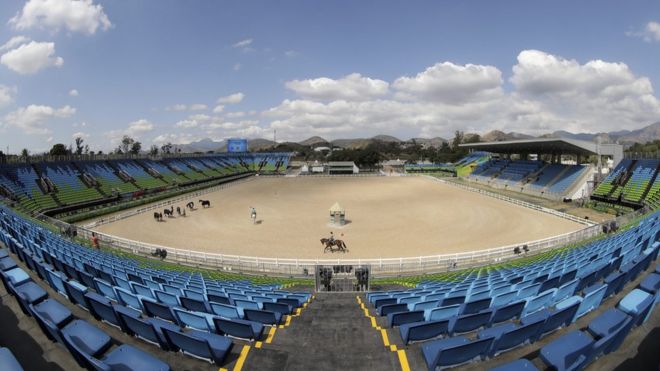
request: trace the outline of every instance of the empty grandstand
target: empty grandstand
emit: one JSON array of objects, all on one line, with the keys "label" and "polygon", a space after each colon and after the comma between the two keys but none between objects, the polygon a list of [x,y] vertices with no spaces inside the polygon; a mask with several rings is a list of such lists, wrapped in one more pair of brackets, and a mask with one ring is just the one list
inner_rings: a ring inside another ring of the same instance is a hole
[{"label": "empty grandstand", "polygon": [[160,192],[185,186],[211,182],[256,173],[273,174],[285,171],[291,154],[281,153],[265,153],[256,155],[248,154],[232,154],[208,155],[193,157],[169,157],[158,159],[111,159],[100,161],[73,160],[68,162],[43,162],[36,164],[9,164],[0,166],[0,187],[5,196],[18,202],[28,210],[46,212],[54,214],[90,205],[97,205],[137,197],[154,192]]},{"label": "empty grandstand", "polygon": [[[486,151],[490,153],[487,160],[482,160],[471,167],[471,171],[460,172],[466,179],[493,187],[519,192],[556,200],[568,198],[581,198],[588,196],[589,188],[588,182],[593,180],[596,170],[594,166],[588,163],[583,164],[582,160],[594,156],[607,156],[613,158],[615,163],[619,163],[623,154],[621,145],[597,145],[587,142],[564,139],[533,139],[511,141],[462,144],[465,148],[477,151]],[[467,157],[465,161],[475,158],[484,158],[483,152],[478,152]],[[561,163],[565,157],[573,157],[572,163]],[[529,160],[530,156],[539,160]]]},{"label": "empty grandstand", "polygon": [[626,206],[637,207],[641,206],[647,203],[654,207],[657,207],[657,183],[658,171],[660,167],[660,160],[642,159],[644,160],[625,159],[609,173],[607,177],[597,186],[593,193],[592,198],[596,200],[621,204]]}]

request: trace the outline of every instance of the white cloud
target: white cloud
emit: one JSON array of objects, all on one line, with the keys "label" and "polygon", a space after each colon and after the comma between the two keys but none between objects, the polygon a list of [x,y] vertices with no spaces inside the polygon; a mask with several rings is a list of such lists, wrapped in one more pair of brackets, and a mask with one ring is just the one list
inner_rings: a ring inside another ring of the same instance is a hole
[{"label": "white cloud", "polygon": [[209,107],[208,106],[204,104],[201,104],[197,103],[199,104],[193,104],[189,106],[189,110],[194,111],[205,110]]},{"label": "white cloud", "polygon": [[73,89],[69,91],[68,95],[74,97],[80,96],[79,95],[79,93],[77,89]]},{"label": "white cloud", "polygon": [[10,87],[0,84],[0,108],[3,108],[14,102],[14,96],[16,92],[16,88],[14,87]]},{"label": "white cloud", "polygon": [[628,36],[641,38],[647,42],[660,42],[660,22],[651,21],[647,23],[642,31],[632,31],[626,32],[627,37]]},{"label": "white cloud", "polygon": [[253,42],[253,38],[249,38],[247,39],[241,40],[232,45],[233,49],[234,48],[240,49],[245,52],[254,51],[254,50],[251,46]]},{"label": "white cloud", "polygon": [[243,100],[245,96],[243,93],[239,92],[230,95],[218,98],[217,103],[220,104],[235,104],[239,103]]},{"label": "white cloud", "polygon": [[366,100],[388,94],[389,84],[382,80],[368,78],[356,73],[354,73],[336,80],[324,77],[314,79],[302,80],[294,80],[286,83],[286,87],[292,90],[301,96],[309,99],[330,100],[342,99],[357,100]]},{"label": "white cloud", "polygon": [[57,31],[63,28],[73,32],[79,32],[87,34],[94,34],[98,29],[105,30],[109,29],[112,25],[100,4],[94,4],[92,0],[29,0],[19,12],[9,22],[16,30],[24,30],[37,28],[41,29],[45,28]]},{"label": "white cloud", "polygon": [[187,105],[183,104],[177,104],[170,106],[166,107],[166,110],[169,111],[183,111],[187,110]]},{"label": "white cloud", "polygon": [[13,37],[8,41],[0,47],[0,51],[3,51],[12,49],[19,45],[24,44],[30,41],[30,38],[29,38],[25,36],[16,36],[14,37]]},{"label": "white cloud", "polygon": [[176,123],[175,126],[179,128],[193,128],[199,126],[199,124],[196,120],[186,119],[187,120],[183,120]]},{"label": "white cloud", "polygon": [[218,114],[223,112],[225,107],[224,105],[216,105],[212,111],[213,113]]},{"label": "white cloud", "polygon": [[26,107],[20,107],[16,110],[9,113],[4,117],[4,126],[16,128],[22,130],[25,134],[34,135],[46,135],[52,133],[52,130],[46,126],[52,119],[63,118],[68,118],[75,114],[76,109],[67,105],[60,108],[54,108],[49,106],[39,105],[30,105]]},{"label": "white cloud", "polygon": [[501,86],[502,82],[501,73],[496,67],[490,66],[469,64],[465,65],[457,65],[450,62],[443,62],[430,67],[413,77],[401,77],[394,81],[393,87],[399,91],[400,98],[413,100],[418,99],[429,101],[450,102],[456,102],[488,99],[501,94]]},{"label": "white cloud", "polygon": [[90,138],[90,135],[86,133],[82,132],[77,132],[73,134],[72,134],[71,138],[74,139],[79,137],[83,139],[87,139]]},{"label": "white cloud", "polygon": [[148,132],[152,131],[154,128],[154,124],[149,121],[145,119],[140,119],[129,124],[126,132],[129,136],[133,136],[137,137],[142,134]]},{"label": "white cloud", "polygon": [[55,56],[55,44],[51,42],[38,42],[32,41],[28,43],[23,44],[3,54],[0,58],[0,63],[12,70],[21,74],[33,74],[45,68],[52,66],[59,67],[63,65],[63,58]]},{"label": "white cloud", "polygon": [[262,112],[262,116],[270,121],[264,130],[276,129],[281,139],[294,140],[313,135],[323,135],[329,138],[367,136],[384,133],[400,136],[404,138],[416,136],[451,136],[455,129],[482,133],[490,130],[517,131],[537,135],[559,130],[595,132],[637,128],[656,121],[660,115],[660,102],[654,95],[649,78],[636,76],[625,64],[593,60],[582,63],[534,50],[525,50],[520,53],[511,78],[514,91],[505,93],[500,71],[496,67],[481,65],[457,65],[450,62],[438,63],[415,75],[396,79],[391,84],[394,94],[366,98],[352,94],[337,94],[336,99],[318,100],[303,88],[298,89],[300,99],[285,100],[277,106]]}]

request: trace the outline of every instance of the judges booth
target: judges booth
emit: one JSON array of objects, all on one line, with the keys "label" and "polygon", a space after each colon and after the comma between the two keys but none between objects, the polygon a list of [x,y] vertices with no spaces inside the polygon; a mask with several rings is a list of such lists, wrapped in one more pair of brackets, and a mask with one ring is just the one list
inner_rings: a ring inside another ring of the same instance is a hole
[{"label": "judges booth", "polygon": [[366,265],[317,265],[315,279],[317,292],[365,292],[369,291],[370,283],[370,266]]}]

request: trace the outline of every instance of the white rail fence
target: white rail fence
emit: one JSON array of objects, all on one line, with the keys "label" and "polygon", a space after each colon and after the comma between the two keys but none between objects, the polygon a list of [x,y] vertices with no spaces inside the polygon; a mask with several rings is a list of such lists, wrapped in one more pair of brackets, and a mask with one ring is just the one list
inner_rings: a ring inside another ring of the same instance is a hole
[{"label": "white rail fence", "polygon": [[[561,246],[577,243],[597,236],[602,233],[603,226],[580,218],[519,200],[455,183],[433,178],[440,182],[499,199],[515,204],[555,215],[586,225],[583,229],[552,237],[493,248],[468,252],[427,256],[391,258],[349,259],[302,259],[254,257],[202,252],[175,248],[126,239],[94,231],[89,227],[101,225],[96,223],[77,228],[78,236],[90,239],[92,232],[99,236],[102,246],[141,256],[151,256],[158,248],[168,251],[167,261],[189,266],[223,271],[264,275],[301,277],[312,276],[317,265],[370,265],[374,277],[388,277],[427,274],[482,266],[508,261],[522,256],[534,256]],[[174,203],[255,179],[251,177],[240,181],[222,185],[162,202],[132,211],[131,213],[140,213],[170,205]],[[69,224],[40,214],[40,219],[66,229]],[[637,212],[616,219],[620,225],[643,213]],[[527,253],[519,254],[514,253],[516,247],[524,251],[523,246],[527,247]],[[122,219],[134,214],[123,214],[116,217]],[[109,218],[102,223],[110,222]]]},{"label": "white rail fence", "polygon": [[160,210],[178,203],[183,202],[197,201],[196,198],[216,191],[232,187],[236,185],[241,184],[255,180],[257,176],[252,176],[239,179],[233,181],[179,196],[143,206],[117,214],[98,218],[92,222],[84,225],[82,227],[89,229],[121,220],[150,211],[156,210]]}]

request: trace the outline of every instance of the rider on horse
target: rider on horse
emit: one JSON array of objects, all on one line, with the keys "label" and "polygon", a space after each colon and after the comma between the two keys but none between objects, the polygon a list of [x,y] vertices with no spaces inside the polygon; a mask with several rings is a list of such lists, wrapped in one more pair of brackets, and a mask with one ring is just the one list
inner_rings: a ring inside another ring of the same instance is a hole
[{"label": "rider on horse", "polygon": [[331,230],[330,235],[329,239],[328,239],[331,244],[334,244],[335,242],[335,237],[333,232]]}]

